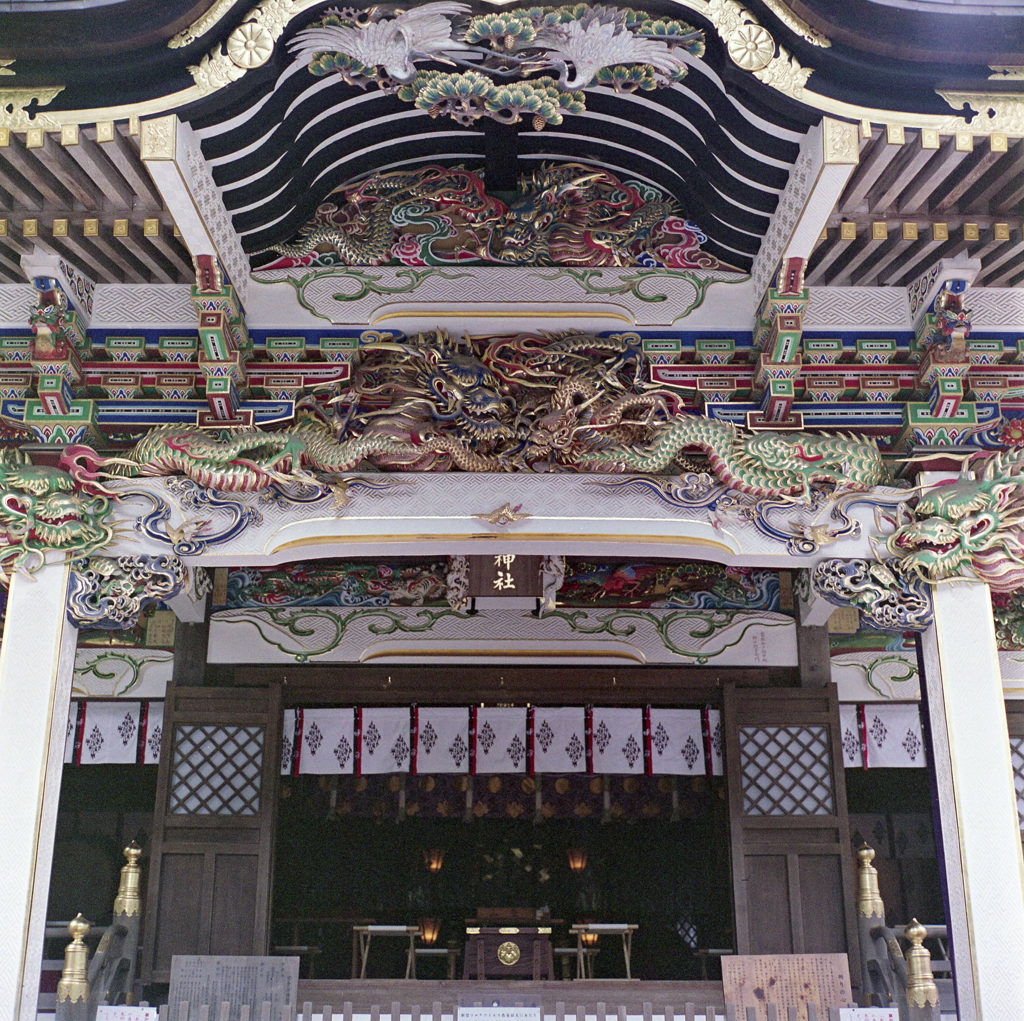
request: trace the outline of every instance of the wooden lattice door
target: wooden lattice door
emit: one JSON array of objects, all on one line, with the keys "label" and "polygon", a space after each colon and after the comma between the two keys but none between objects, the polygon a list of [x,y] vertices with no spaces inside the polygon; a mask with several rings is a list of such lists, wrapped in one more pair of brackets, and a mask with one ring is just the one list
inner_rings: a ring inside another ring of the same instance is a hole
[{"label": "wooden lattice door", "polygon": [[800,689],[725,689],[724,716],[730,808],[737,949],[740,954],[851,953],[851,975],[859,975],[853,892],[853,868],[841,751],[837,693],[834,685]]},{"label": "wooden lattice door", "polygon": [[267,951],[281,717],[279,685],[262,688],[217,688],[170,686],[167,691],[149,874],[142,981],[169,982],[171,959],[174,954],[264,955]]}]

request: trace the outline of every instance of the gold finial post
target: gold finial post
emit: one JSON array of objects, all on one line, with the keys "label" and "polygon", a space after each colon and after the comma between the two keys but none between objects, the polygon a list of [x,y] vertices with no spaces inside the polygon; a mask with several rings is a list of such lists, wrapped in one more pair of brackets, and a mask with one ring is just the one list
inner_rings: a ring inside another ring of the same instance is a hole
[{"label": "gold finial post", "polygon": [[939,993],[932,972],[930,951],[923,947],[923,941],[927,936],[927,929],[914,918],[911,925],[907,926],[904,933],[911,946],[906,952],[907,974],[906,995],[909,1021],[939,1021],[940,1002]]},{"label": "gold finial post", "polygon": [[68,924],[68,931],[73,940],[65,947],[65,960],[62,976],[57,986],[56,999],[57,1016],[68,1021],[75,1019],[80,1015],[84,1018],[87,1010],[90,991],[90,985],[88,979],[88,948],[84,942],[84,937],[90,932],[90,924],[80,913]]},{"label": "gold finial post", "polygon": [[123,849],[123,854],[127,861],[126,865],[121,869],[119,887],[113,906],[113,916],[131,916],[139,914],[141,905],[140,890],[141,869],[138,863],[142,853],[141,849],[133,839],[130,844]]},{"label": "gold finial post", "polygon": [[865,844],[856,852],[859,860],[858,877],[858,912],[860,916],[880,919],[880,924],[884,924],[885,908],[879,892],[877,871],[872,863],[875,856],[875,850]]}]

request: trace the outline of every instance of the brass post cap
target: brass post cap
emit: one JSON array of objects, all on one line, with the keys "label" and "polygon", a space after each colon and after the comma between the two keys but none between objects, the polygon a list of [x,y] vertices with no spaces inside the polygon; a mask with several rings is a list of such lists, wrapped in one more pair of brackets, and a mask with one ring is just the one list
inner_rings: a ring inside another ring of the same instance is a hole
[{"label": "brass post cap", "polygon": [[915,948],[920,947],[923,941],[927,936],[927,930],[915,917],[910,925],[906,926],[904,932],[905,936],[912,944]]},{"label": "brass post cap", "polygon": [[865,844],[857,850],[857,856],[862,864],[870,864],[873,860],[875,856],[875,852],[873,848]]},{"label": "brass post cap", "polygon": [[128,846],[123,849],[123,855],[127,860],[130,865],[136,865],[142,855],[142,850],[134,839]]},{"label": "brass post cap", "polygon": [[91,928],[89,921],[79,912],[74,919],[68,925],[68,932],[77,943],[88,934]]}]

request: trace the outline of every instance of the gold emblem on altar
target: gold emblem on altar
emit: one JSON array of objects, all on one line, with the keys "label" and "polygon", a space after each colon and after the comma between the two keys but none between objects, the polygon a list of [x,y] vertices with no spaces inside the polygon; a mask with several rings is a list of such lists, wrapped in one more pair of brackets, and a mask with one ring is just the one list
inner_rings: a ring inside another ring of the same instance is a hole
[{"label": "gold emblem on altar", "polygon": [[506,966],[511,966],[517,963],[520,959],[521,954],[520,949],[517,944],[511,941],[506,941],[499,946],[497,950],[497,955],[500,962]]}]

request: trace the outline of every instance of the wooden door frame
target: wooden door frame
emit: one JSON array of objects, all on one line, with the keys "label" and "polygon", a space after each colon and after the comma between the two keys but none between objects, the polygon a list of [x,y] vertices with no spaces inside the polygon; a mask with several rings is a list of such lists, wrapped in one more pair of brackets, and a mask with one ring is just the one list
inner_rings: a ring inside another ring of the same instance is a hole
[{"label": "wooden door frame", "polygon": [[[253,951],[266,953],[270,936],[271,902],[281,750],[281,701],[279,684],[266,685],[267,708],[247,712],[235,709],[227,721],[222,703],[246,701],[252,689],[174,685],[173,680],[167,687],[154,812],[144,926],[143,956],[140,965],[140,980],[145,983],[169,981],[169,973],[156,968],[158,912],[163,852],[203,855],[203,888],[197,892],[201,906],[199,945],[209,947],[213,930],[213,891],[206,888],[213,878],[216,855],[237,852],[248,845],[200,841],[192,845],[175,838],[175,831],[199,833],[224,826],[227,818],[235,830],[256,830],[256,904],[264,907],[254,915]],[[185,725],[263,726],[264,730],[259,813],[252,816],[180,816],[181,822],[167,826],[174,738],[179,716],[185,717]],[[200,707],[182,711],[176,707],[182,699],[194,700]]]},{"label": "wooden door frame", "polygon": [[[799,952],[797,936],[802,940],[802,904],[797,871],[800,855],[834,855],[839,858],[842,881],[843,915],[852,976],[859,976],[859,951],[854,890],[854,871],[843,765],[837,691],[835,684],[812,688],[760,689],[755,692],[725,685],[723,713],[726,772],[729,804],[737,954],[750,953],[750,931],[746,871],[746,857],[757,853],[786,855],[794,952]],[[744,815],[740,752],[736,736],[742,726],[787,726],[824,725],[828,728],[836,815],[831,816],[749,817]],[[808,841],[786,845],[753,843],[746,830],[836,830],[839,838],[835,843]],[[755,696],[759,703],[755,719],[746,719],[742,703],[748,700],[753,704]],[[817,709],[806,704],[815,700],[820,703]]]}]

